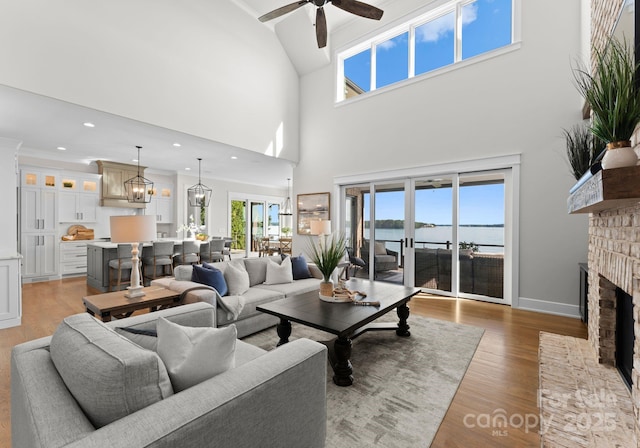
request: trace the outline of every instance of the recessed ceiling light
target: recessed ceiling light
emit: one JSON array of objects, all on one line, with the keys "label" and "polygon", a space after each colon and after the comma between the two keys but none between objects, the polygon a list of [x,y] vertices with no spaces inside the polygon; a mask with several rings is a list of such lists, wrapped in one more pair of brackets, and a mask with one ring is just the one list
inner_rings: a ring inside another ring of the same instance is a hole
[{"label": "recessed ceiling light", "polygon": [[237,160],[239,158],[236,156],[231,156],[232,161],[233,160]]},{"label": "recessed ceiling light", "polygon": [[184,169],[187,171],[190,171],[192,169],[188,167]]},{"label": "recessed ceiling light", "polygon": [[58,146],[57,149],[61,151],[66,151],[67,148],[60,146]]},{"label": "recessed ceiling light", "polygon": [[181,144],[176,142],[177,143],[173,143],[173,146],[176,147],[181,147]]},{"label": "recessed ceiling light", "polygon": [[132,162],[136,163],[140,160],[137,159],[132,159]]},{"label": "recessed ceiling light", "polygon": [[94,126],[96,125],[90,122],[86,122],[82,124],[86,127],[93,128],[96,127]]}]

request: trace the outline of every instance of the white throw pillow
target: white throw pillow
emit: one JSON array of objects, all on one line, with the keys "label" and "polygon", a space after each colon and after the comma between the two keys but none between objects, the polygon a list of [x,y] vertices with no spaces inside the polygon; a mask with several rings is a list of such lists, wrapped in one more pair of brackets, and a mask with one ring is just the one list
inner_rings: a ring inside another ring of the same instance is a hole
[{"label": "white throw pillow", "polygon": [[237,331],[234,324],[224,328],[202,327],[188,327],[173,323],[160,316],[157,323],[158,340],[157,345],[157,353],[164,363],[169,375],[174,391],[179,392],[230,369],[235,367],[235,351],[237,336]]},{"label": "white throw pillow", "polygon": [[264,283],[268,285],[291,283],[293,282],[293,275],[291,261],[290,257],[287,257],[282,260],[281,264],[277,264],[277,263],[269,259],[268,262],[266,272],[266,280]]},{"label": "white throw pillow", "polygon": [[224,272],[225,281],[226,281],[228,289],[228,295],[242,295],[250,288],[250,282],[249,275],[243,264],[229,263]]}]

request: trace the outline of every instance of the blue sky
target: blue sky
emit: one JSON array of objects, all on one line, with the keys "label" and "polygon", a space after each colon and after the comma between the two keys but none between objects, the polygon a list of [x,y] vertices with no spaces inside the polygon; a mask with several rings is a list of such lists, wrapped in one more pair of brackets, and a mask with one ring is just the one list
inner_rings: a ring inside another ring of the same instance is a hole
[{"label": "blue sky", "polygon": [[[512,0],[477,0],[462,7],[462,60],[507,45],[511,42],[511,18]],[[454,63],[454,34],[455,14],[452,12],[439,17],[416,28],[416,52],[415,71],[417,75]],[[376,87],[379,88],[408,78],[408,33],[404,33],[377,46],[376,77]],[[370,91],[371,50],[368,49],[344,61],[345,75],[365,91]]]},{"label": "blue sky", "polygon": [[[504,224],[504,184],[486,185],[461,187],[459,194],[459,220],[461,225],[480,224]],[[443,225],[452,223],[452,188],[439,188],[437,189],[425,189],[416,191],[416,221]],[[376,193],[376,220],[391,219],[400,220],[404,219],[404,191]],[[369,209],[367,200],[364,214],[368,217]]]}]

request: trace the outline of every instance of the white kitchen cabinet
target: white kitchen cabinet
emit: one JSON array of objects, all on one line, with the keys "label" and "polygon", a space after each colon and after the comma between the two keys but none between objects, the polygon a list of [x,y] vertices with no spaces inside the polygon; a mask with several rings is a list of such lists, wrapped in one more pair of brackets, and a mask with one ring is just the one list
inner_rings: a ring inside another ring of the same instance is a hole
[{"label": "white kitchen cabinet", "polygon": [[56,277],[58,273],[57,239],[55,233],[23,233],[21,239],[21,251],[23,258],[23,281],[30,282],[44,280],[48,280]]},{"label": "white kitchen cabinet", "polygon": [[55,232],[56,228],[56,222],[57,194],[56,190],[36,188],[21,188],[21,213],[20,218],[22,226],[21,227],[22,232]]},{"label": "white kitchen cabinet", "polygon": [[170,224],[174,222],[174,205],[173,186],[168,184],[154,184],[152,200],[147,205],[145,213],[147,215],[156,215],[156,219],[157,223],[165,223]]},{"label": "white kitchen cabinet", "polygon": [[58,196],[59,174],[54,172],[34,170],[29,167],[21,167],[20,216],[20,229],[21,233],[20,244],[20,251],[23,257],[22,268],[22,280],[26,282],[56,279],[58,270],[58,245],[56,233],[57,226]]},{"label": "white kitchen cabinet", "polygon": [[0,285],[4,285],[0,290],[0,329],[18,326],[21,324],[22,301],[21,298],[20,257],[18,256],[0,258]]},{"label": "white kitchen cabinet", "polygon": [[38,169],[34,169],[30,167],[21,167],[21,187],[27,187],[49,189],[53,190],[57,189],[59,176],[57,172]]},{"label": "white kitchen cabinet", "polygon": [[83,275],[87,273],[87,242],[70,241],[68,242],[61,242],[59,251],[60,259],[59,266],[61,276],[74,275]]},{"label": "white kitchen cabinet", "polygon": [[64,223],[70,223],[74,222],[83,223],[89,223],[96,222],[97,209],[99,201],[98,194],[90,194],[70,192],[60,192],[58,204],[59,214],[59,222]]},{"label": "white kitchen cabinet", "polygon": [[58,220],[62,223],[91,223],[96,222],[97,208],[99,204],[99,184],[100,176],[82,173],[63,172],[60,177],[59,188],[60,192],[58,202]]}]

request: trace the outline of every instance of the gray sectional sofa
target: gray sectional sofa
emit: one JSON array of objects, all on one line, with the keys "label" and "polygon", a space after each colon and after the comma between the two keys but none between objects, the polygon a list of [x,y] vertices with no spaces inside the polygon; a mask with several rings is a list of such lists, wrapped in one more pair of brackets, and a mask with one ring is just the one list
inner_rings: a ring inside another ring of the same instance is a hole
[{"label": "gray sectional sofa", "polygon": [[[326,346],[306,339],[300,339],[268,352],[237,339],[235,351],[235,367],[180,392],[175,393],[163,386],[163,397],[158,397],[162,377],[159,358],[153,350],[143,348],[112,329],[122,327],[153,330],[160,315],[182,326],[211,327],[215,322],[214,308],[210,304],[196,303],[114,321],[105,324],[84,313],[66,318],[54,335],[14,346],[11,359],[11,426],[13,446],[35,448],[63,447],[72,448],[108,447],[112,448],[163,447],[201,448],[284,447],[324,447],[326,431]],[[155,395],[146,405],[148,394]],[[110,413],[105,422],[105,412]]]},{"label": "gray sectional sofa", "polygon": [[[215,321],[217,327],[223,327],[232,323],[236,325],[239,338],[243,337],[277,324],[278,318],[256,311],[257,306],[289,296],[319,289],[319,285],[322,275],[315,265],[309,263],[311,278],[295,280],[291,283],[286,283],[270,285],[265,284],[268,260],[272,260],[279,264],[283,261],[280,256],[237,259],[209,264],[224,272],[230,264],[241,264],[246,270],[249,276],[249,290],[240,296],[228,296],[222,297],[214,290],[201,289],[191,290],[203,285],[191,281],[193,267],[189,265],[177,266],[174,270],[174,277],[166,277],[153,280],[150,284],[164,287],[179,292],[190,291],[185,295],[184,303],[204,302],[209,303],[215,307]],[[240,312],[236,315],[225,307],[225,302],[230,304],[231,308],[241,307]]]}]

